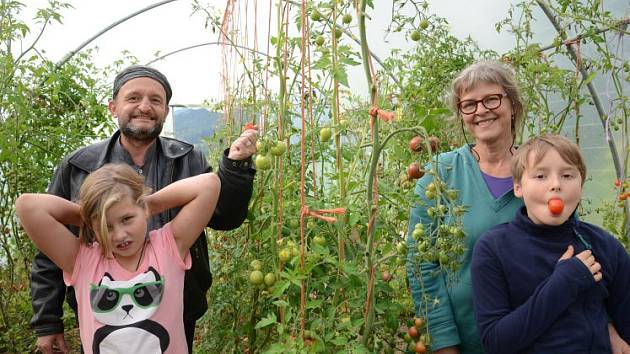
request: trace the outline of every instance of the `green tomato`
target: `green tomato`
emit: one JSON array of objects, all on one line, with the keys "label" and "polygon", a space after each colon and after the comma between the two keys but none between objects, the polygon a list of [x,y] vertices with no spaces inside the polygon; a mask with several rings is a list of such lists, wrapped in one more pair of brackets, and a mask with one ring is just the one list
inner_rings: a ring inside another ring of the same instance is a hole
[{"label": "green tomato", "polygon": [[271,154],[275,156],[279,156],[283,155],[286,150],[286,144],[282,141],[278,141],[271,149]]},{"label": "green tomato", "polygon": [[410,38],[411,40],[415,42],[419,41],[421,39],[421,35],[419,31],[415,30],[411,33]]},{"label": "green tomato", "polygon": [[313,242],[321,246],[325,246],[327,242],[325,237],[321,236],[318,235],[313,238]]},{"label": "green tomato", "polygon": [[428,248],[428,243],[426,240],[419,243],[417,248],[419,252],[423,253],[427,251],[429,247]]},{"label": "green tomato", "polygon": [[260,170],[267,170],[271,168],[271,159],[270,157],[265,155],[260,154],[256,156],[255,162],[256,168]]},{"label": "green tomato", "polygon": [[425,197],[430,200],[434,199],[435,197],[435,192],[431,190],[427,189],[425,192]]},{"label": "green tomato", "polygon": [[299,219],[291,219],[289,222],[289,226],[294,229],[296,229],[300,227],[300,223]]},{"label": "green tomato", "polygon": [[443,265],[447,265],[449,263],[450,259],[448,255],[445,251],[440,251],[439,254],[438,258],[440,263]]},{"label": "green tomato", "polygon": [[317,46],[322,46],[324,44],[325,40],[324,36],[320,35],[316,38],[315,42]]},{"label": "green tomato", "polygon": [[288,262],[291,258],[291,253],[290,249],[286,248],[283,248],[279,253],[279,257],[280,261],[284,263]]},{"label": "green tomato", "polygon": [[335,30],[335,38],[339,39],[343,34],[343,31],[341,29],[337,28]]},{"label": "green tomato", "polygon": [[342,19],[342,22],[345,24],[350,24],[352,21],[352,15],[348,14],[345,14]]},{"label": "green tomato", "polygon": [[262,270],[262,263],[260,260],[256,259],[250,262],[250,266],[252,270],[258,271]]},{"label": "green tomato", "polygon": [[429,26],[429,21],[425,19],[421,20],[421,21],[419,25],[421,29],[426,30]]},{"label": "green tomato", "polygon": [[311,17],[311,20],[316,22],[321,20],[321,15],[318,10],[315,9],[311,14],[310,19]]},{"label": "green tomato", "polygon": [[412,232],[412,236],[415,241],[417,241],[422,238],[423,235],[424,237],[424,229],[422,228],[417,228]]},{"label": "green tomato", "polygon": [[407,248],[406,243],[402,242],[401,242],[396,245],[397,252],[398,254],[402,255],[406,255],[407,251]]},{"label": "green tomato", "polygon": [[274,285],[276,281],[276,277],[274,273],[267,273],[264,277],[264,283],[269,287],[273,286]]},{"label": "green tomato", "polygon": [[259,270],[255,270],[250,273],[249,278],[250,283],[254,285],[259,285],[263,283],[264,279],[263,273]]},{"label": "green tomato", "polygon": [[330,128],[322,128],[319,133],[320,141],[323,143],[329,141],[332,136],[332,132]]},{"label": "green tomato", "polygon": [[447,189],[446,195],[447,199],[451,201],[456,200],[458,196],[458,192],[456,190],[450,189],[448,191]]}]

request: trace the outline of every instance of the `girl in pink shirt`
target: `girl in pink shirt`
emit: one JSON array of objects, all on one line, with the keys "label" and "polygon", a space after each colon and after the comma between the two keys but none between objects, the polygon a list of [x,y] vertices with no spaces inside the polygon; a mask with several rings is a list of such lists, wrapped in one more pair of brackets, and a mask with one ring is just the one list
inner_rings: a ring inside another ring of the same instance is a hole
[{"label": "girl in pink shirt", "polygon": [[[185,270],[190,267],[189,249],[206,225],[214,212],[220,189],[220,179],[214,174],[203,174],[178,181],[149,196],[143,180],[129,165],[110,165],[102,167],[89,175],[81,187],[79,205],[49,194],[24,194],[16,201],[16,211],[25,230],[36,246],[64,271],[64,281],[76,289],[81,340],[85,353],[187,353],[183,319],[183,287]],[[176,207],[182,208],[173,220],[160,229],[147,233],[148,216]],[[77,239],[64,225],[80,226],[80,235]]]}]

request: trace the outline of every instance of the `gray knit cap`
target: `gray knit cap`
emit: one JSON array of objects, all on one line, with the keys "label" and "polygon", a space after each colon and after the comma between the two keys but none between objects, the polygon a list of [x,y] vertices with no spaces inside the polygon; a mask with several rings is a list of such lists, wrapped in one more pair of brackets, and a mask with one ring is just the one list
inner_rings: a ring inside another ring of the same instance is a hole
[{"label": "gray knit cap", "polygon": [[152,67],[141,65],[134,65],[126,68],[116,75],[113,86],[113,97],[115,99],[121,87],[130,80],[141,77],[147,77],[155,80],[162,85],[166,93],[167,104],[169,103],[172,96],[172,89],[166,77],[160,72]]}]

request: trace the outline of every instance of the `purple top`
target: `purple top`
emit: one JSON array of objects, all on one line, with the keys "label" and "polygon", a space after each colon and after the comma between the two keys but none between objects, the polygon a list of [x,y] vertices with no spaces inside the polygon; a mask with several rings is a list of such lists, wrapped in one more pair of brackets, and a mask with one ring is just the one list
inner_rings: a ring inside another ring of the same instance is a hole
[{"label": "purple top", "polygon": [[482,175],[491,193],[495,199],[500,197],[508,191],[513,188],[513,179],[511,176],[507,177],[495,177],[481,172]]}]

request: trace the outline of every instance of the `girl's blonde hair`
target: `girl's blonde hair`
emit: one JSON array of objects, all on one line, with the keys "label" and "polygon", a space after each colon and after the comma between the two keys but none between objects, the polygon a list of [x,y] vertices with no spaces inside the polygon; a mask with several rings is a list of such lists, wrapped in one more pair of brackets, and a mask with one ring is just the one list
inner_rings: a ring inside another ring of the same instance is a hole
[{"label": "girl's blonde hair", "polygon": [[146,208],[146,197],[150,191],[144,184],[144,178],[137,173],[129,166],[125,164],[107,164],[88,175],[80,189],[79,195],[80,213],[82,220],[79,237],[82,243],[90,245],[94,242],[98,242],[104,255],[108,255],[112,247],[109,237],[106,216],[110,207],[116,203],[128,198],[134,203],[142,208]]},{"label": "girl's blonde hair", "polygon": [[495,84],[502,87],[510,101],[513,109],[512,126],[511,124],[513,142],[516,138],[517,130],[520,129],[523,120],[524,112],[524,107],[518,83],[515,78],[513,70],[506,65],[495,61],[482,61],[471,65],[466,68],[453,80],[449,100],[451,108],[461,120],[461,114],[459,111],[459,103],[462,95],[474,88],[481,83]]}]

